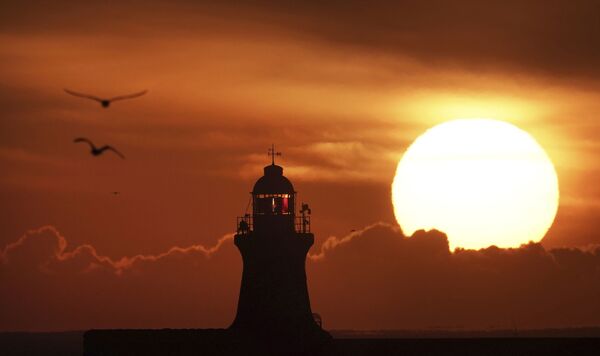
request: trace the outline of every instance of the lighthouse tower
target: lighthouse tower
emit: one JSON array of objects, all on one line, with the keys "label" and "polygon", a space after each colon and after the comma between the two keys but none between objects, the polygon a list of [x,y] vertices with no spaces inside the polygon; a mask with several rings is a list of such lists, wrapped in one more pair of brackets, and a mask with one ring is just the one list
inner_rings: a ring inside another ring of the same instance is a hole
[{"label": "lighthouse tower", "polygon": [[310,231],[310,211],[307,204],[301,204],[298,217],[296,213],[296,193],[292,184],[283,174],[283,168],[275,164],[275,156],[282,155],[272,147],[269,151],[271,158],[271,165],[264,167],[264,175],[255,183],[252,193],[252,213],[239,218],[237,222],[238,229],[233,241],[240,251],[243,261],[243,272],[236,318],[229,329],[249,334],[282,339],[301,339],[306,343],[330,338],[328,334],[314,320],[310,305],[305,268],[306,255],[314,242],[314,236]]}]

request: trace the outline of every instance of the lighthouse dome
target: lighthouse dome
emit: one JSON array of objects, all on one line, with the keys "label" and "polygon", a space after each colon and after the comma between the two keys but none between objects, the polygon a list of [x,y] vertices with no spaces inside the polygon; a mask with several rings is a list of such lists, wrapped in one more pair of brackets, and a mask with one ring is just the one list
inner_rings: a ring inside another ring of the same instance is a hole
[{"label": "lighthouse dome", "polygon": [[264,167],[264,175],[258,179],[253,188],[253,194],[295,194],[292,183],[283,174],[283,167],[274,164]]}]

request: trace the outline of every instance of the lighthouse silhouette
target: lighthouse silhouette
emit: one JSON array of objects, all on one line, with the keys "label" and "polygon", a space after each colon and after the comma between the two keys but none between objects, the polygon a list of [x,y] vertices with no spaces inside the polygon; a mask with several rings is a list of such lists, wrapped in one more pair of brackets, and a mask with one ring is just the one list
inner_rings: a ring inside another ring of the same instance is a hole
[{"label": "lighthouse silhouette", "polygon": [[302,203],[299,207],[299,215],[296,215],[297,202],[296,193],[292,184],[283,174],[283,168],[275,164],[275,157],[281,155],[273,146],[268,150],[272,163],[264,168],[264,175],[257,180],[251,193],[252,211],[237,219],[237,233],[234,238],[234,242],[241,254],[243,261],[243,271],[237,313],[230,330],[242,333],[287,342],[294,339],[304,344],[319,343],[331,338],[316,321],[311,310],[305,268],[306,255],[314,242],[314,236],[310,231],[310,210],[307,204]]}]

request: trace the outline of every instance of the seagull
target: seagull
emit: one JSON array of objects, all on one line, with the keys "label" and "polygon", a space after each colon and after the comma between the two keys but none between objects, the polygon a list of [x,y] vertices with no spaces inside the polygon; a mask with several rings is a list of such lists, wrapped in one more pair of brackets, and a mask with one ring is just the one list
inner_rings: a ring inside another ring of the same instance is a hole
[{"label": "seagull", "polygon": [[147,90],[145,90],[131,94],[117,96],[110,98],[102,98],[95,96],[78,92],[72,91],[68,89],[64,89],[65,92],[71,95],[78,97],[94,100],[99,102],[103,108],[108,108],[113,101],[115,101],[135,98],[143,95],[147,93]]},{"label": "seagull", "polygon": [[102,154],[104,151],[108,150],[112,151],[117,154],[117,155],[123,159],[125,159],[124,155],[111,146],[107,145],[97,148],[89,139],[85,138],[77,138],[72,142],[77,143],[84,142],[88,144],[90,147],[90,152],[93,156],[97,156]]}]

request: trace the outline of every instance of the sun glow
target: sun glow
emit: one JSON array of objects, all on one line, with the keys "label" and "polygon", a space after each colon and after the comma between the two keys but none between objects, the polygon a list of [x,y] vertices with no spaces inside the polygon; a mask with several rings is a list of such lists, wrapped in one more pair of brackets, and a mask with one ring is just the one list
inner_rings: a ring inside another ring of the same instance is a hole
[{"label": "sun glow", "polygon": [[482,248],[494,245],[501,247],[517,247],[524,243],[541,240],[551,225],[557,212],[559,195],[557,174],[552,163],[543,149],[529,134],[513,125],[502,121],[487,119],[463,119],[445,122],[430,129],[415,140],[399,161],[392,187],[392,195],[395,217],[407,236],[419,229],[437,229],[447,234],[451,248]]}]

